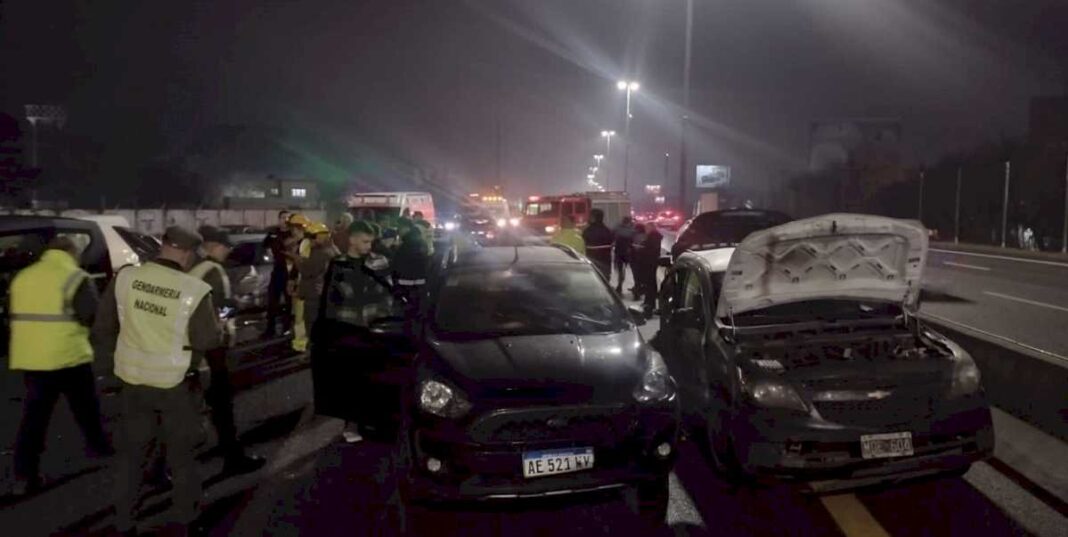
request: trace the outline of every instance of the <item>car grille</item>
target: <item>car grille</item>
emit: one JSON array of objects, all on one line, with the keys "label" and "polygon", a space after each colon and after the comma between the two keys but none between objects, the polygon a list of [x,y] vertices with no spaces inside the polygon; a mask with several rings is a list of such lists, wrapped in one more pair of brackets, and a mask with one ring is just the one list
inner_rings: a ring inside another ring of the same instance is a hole
[{"label": "car grille", "polygon": [[602,406],[578,406],[499,410],[485,415],[474,422],[469,429],[472,439],[480,443],[507,443],[537,441],[570,440],[603,443],[611,443],[624,437],[635,425],[633,414],[622,405],[606,405]]},{"label": "car grille", "polygon": [[895,393],[890,398],[846,401],[817,401],[814,406],[821,416],[828,420],[845,425],[881,427],[891,425],[906,424],[928,418],[933,414],[933,398],[920,394],[905,394]]}]

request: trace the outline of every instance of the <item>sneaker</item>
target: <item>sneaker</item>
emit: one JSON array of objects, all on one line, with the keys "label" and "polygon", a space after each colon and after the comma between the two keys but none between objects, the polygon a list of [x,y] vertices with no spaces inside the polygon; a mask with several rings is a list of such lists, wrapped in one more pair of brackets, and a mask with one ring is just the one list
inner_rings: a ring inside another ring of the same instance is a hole
[{"label": "sneaker", "polygon": [[343,431],[342,435],[345,442],[351,444],[357,443],[362,441],[363,439],[362,435],[358,431],[354,429],[351,430],[347,429]]}]

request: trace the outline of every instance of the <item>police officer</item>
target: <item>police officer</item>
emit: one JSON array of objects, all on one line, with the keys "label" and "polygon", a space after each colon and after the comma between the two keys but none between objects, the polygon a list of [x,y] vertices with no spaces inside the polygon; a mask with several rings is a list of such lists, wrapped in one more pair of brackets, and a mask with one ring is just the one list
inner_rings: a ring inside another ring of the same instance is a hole
[{"label": "police officer", "polygon": [[196,519],[202,490],[194,459],[194,450],[200,429],[197,394],[191,387],[190,372],[195,370],[193,353],[203,354],[221,345],[221,333],[208,284],[186,273],[202,240],[200,234],[174,225],[166,230],[158,257],[153,261],[120,271],[109,285],[100,304],[92,334],[98,347],[114,353],[115,374],[122,381],[121,402],[122,414],[119,438],[120,455],[116,469],[115,497],[118,529],[127,533],[135,530],[135,506],[142,480],[142,468],[151,445],[158,442],[166,456],[174,481],[172,505],[178,526],[186,527]]},{"label": "police officer", "polygon": [[[234,475],[256,471],[265,464],[264,458],[246,455],[238,441],[233,409],[233,390],[227,360],[228,349],[233,346],[236,330],[232,319],[223,320],[224,340],[222,345],[205,353],[211,376],[209,387],[205,393],[205,398],[212,411],[212,421],[217,433],[219,446],[224,458],[224,473]],[[204,255],[196,260],[189,274],[211,285],[213,302],[220,313],[235,306],[231,290],[230,278],[223,265],[232,249],[228,232],[213,226],[204,226],[198,230],[204,241],[201,249]]]},{"label": "police officer", "polygon": [[[346,252],[332,260],[326,274],[321,314],[327,319],[350,326],[357,332],[366,331],[370,322],[378,318],[389,316],[393,313],[392,283],[390,279],[388,258],[372,252],[372,246],[375,239],[375,229],[370,222],[356,220],[350,228],[349,246]],[[347,443],[354,443],[363,440],[356,424],[348,423],[342,435]],[[373,387],[365,386],[363,391]]]},{"label": "police officer", "polygon": [[95,316],[98,300],[96,289],[88,276],[78,265],[79,250],[71,239],[57,236],[48,245],[37,262],[19,272],[10,284],[10,369],[23,371],[26,390],[22,419],[17,436],[14,455],[15,495],[22,495],[40,487],[39,462],[52,412],[60,395],[64,394],[93,456],[107,456],[114,452],[102,426],[100,406],[91,365],[94,355],[89,338],[89,329]]}]

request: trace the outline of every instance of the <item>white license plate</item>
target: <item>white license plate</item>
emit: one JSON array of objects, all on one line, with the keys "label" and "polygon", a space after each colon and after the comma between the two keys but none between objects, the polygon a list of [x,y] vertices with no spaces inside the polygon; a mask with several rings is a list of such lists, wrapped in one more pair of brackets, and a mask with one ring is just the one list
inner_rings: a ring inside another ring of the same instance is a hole
[{"label": "white license plate", "polygon": [[900,432],[896,433],[892,433],[865,435],[860,436],[862,457],[866,459],[887,458],[891,457],[910,456],[914,454],[911,432]]},{"label": "white license plate", "polygon": [[573,448],[525,452],[522,456],[523,466],[523,474],[525,478],[531,478],[587,470],[592,468],[594,463],[593,447]]}]

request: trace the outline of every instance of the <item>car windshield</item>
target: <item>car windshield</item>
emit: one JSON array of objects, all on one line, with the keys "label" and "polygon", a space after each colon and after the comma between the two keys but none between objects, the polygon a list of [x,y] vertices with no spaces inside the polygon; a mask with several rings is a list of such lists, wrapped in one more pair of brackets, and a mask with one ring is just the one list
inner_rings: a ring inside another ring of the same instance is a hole
[{"label": "car windshield", "polygon": [[628,327],[626,312],[591,268],[585,265],[541,265],[477,270],[447,275],[441,289],[434,318],[434,328],[442,339],[482,338],[509,335],[531,335],[564,333],[583,334],[618,332]]},{"label": "car windshield", "polygon": [[754,211],[748,212],[723,214],[717,213],[707,213],[697,217],[687,231],[688,238],[694,246],[705,245],[718,247],[736,245],[751,233],[786,223],[791,219],[779,213]]}]

